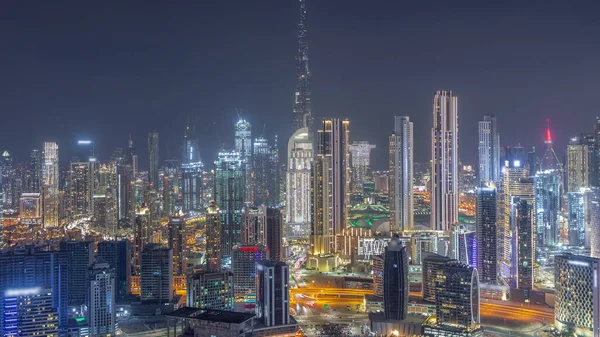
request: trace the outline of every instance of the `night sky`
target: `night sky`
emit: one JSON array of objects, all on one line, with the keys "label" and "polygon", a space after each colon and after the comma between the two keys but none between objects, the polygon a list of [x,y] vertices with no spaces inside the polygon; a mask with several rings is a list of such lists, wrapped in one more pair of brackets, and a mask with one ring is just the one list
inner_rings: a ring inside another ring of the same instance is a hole
[{"label": "night sky", "polygon": [[[141,168],[147,168],[147,131],[158,130],[161,140],[161,158],[178,157],[183,130],[188,120],[195,120],[202,144],[201,154],[205,162],[212,162],[221,144],[231,148],[237,107],[253,125],[253,134],[279,135],[284,144],[291,133],[298,2],[293,0],[234,1],[230,0],[164,1],[4,1],[0,6],[0,149],[7,149],[20,161],[44,140],[59,141],[61,161],[70,159],[77,139],[94,139],[98,158],[105,160],[116,147],[126,147],[130,132],[140,155]],[[514,1],[490,6],[487,2],[403,1],[307,0],[310,67],[313,81],[313,112],[317,126],[320,118],[333,116],[351,118],[351,140],[368,140],[378,145],[373,157],[375,169],[387,167],[387,139],[394,115],[409,115],[415,123],[416,161],[429,160],[432,96],[437,89],[453,90],[459,98],[460,154],[463,163],[477,164],[477,122],[486,112],[498,115],[502,145],[542,146],[546,117],[552,120],[557,151],[561,156],[569,136],[591,131],[598,109],[600,61],[600,6],[589,1]]]}]

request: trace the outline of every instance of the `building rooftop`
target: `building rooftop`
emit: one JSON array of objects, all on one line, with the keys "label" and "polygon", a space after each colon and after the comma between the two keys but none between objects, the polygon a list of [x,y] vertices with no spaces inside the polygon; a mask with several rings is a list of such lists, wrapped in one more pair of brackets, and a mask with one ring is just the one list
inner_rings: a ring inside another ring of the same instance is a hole
[{"label": "building rooftop", "polygon": [[188,307],[184,307],[166,315],[168,317],[193,319],[213,322],[217,322],[233,324],[238,324],[249,320],[255,317],[254,314],[235,312],[207,309],[203,309]]}]

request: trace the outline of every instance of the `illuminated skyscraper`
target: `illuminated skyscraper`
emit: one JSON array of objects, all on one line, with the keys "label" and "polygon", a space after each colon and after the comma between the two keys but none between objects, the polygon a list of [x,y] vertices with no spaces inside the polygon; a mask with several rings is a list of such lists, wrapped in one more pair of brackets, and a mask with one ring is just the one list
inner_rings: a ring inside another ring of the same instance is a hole
[{"label": "illuminated skyscraper", "polygon": [[433,108],[432,147],[431,188],[431,225],[433,230],[448,230],[451,225],[458,223],[458,116],[457,97],[453,95],[451,91],[439,91],[434,95]]},{"label": "illuminated skyscraper", "polygon": [[185,223],[183,217],[170,217],[168,225],[168,247],[172,250],[173,262],[173,275],[184,275],[185,271],[184,266],[185,268],[185,250],[184,227]]},{"label": "illuminated skyscraper", "polygon": [[476,256],[476,233],[465,225],[463,224],[457,224],[452,226],[451,239],[451,257],[464,264],[472,266],[476,266],[477,261]]},{"label": "illuminated skyscraper", "polygon": [[13,199],[14,184],[15,172],[13,167],[12,158],[8,151],[4,151],[0,159],[0,191],[2,194],[2,204],[5,209],[15,209],[17,205],[17,201]]},{"label": "illuminated skyscraper", "polygon": [[485,115],[484,120],[479,122],[479,179],[480,183],[495,182],[499,179],[500,159],[500,138],[497,130],[496,115]]},{"label": "illuminated skyscraper", "polygon": [[552,247],[556,245],[560,242],[560,228],[559,217],[561,213],[562,185],[562,180],[561,171],[556,169],[538,171],[535,177],[535,197],[536,219],[537,230],[536,239],[539,248]]},{"label": "illuminated skyscraper", "polygon": [[4,304],[1,311],[3,318],[3,325],[0,329],[5,337],[30,336],[59,337],[59,323],[57,311],[52,302],[52,290],[47,288],[37,287],[25,288],[27,287],[17,287],[19,288],[8,289],[1,294]]},{"label": "illuminated skyscraper", "polygon": [[562,173],[563,169],[563,165],[556,154],[553,148],[553,143],[551,131],[550,126],[550,119],[547,120],[547,125],[545,137],[546,150],[541,160],[540,165],[540,169],[545,171],[552,170],[557,170]]},{"label": "illuminated skyscraper", "polygon": [[102,262],[91,266],[89,272],[87,297],[89,330],[91,336],[101,336],[108,337],[116,335],[116,310],[117,312],[116,302],[115,270],[110,267],[108,263]]},{"label": "illuminated skyscraper", "polygon": [[555,292],[555,320],[554,324],[558,332],[567,335],[593,337],[600,335],[600,292],[598,286],[598,279],[600,279],[600,270],[598,258],[574,255],[567,253],[554,256],[555,264],[554,274]]},{"label": "illuminated skyscraper", "polygon": [[24,174],[23,185],[23,191],[27,193],[41,193],[40,185],[42,182],[42,178],[41,176],[43,171],[42,168],[42,153],[38,149],[34,149],[30,154],[29,160],[26,167]]},{"label": "illuminated skyscraper", "polygon": [[149,183],[154,189],[158,189],[159,175],[159,136],[157,132],[148,132],[148,139],[149,163],[149,168],[148,177]]},{"label": "illuminated skyscraper", "polygon": [[240,118],[235,125],[235,151],[239,153],[243,161],[247,164],[251,164],[252,151],[251,128],[251,124],[243,118]]},{"label": "illuminated skyscraper", "polygon": [[265,205],[274,207],[278,205],[279,201],[278,170],[278,154],[275,147],[269,146],[267,141],[264,137],[255,138],[252,161],[253,177],[252,181],[253,193],[253,202],[256,206]]},{"label": "illuminated skyscraper", "polygon": [[115,297],[117,302],[122,302],[126,300],[130,294],[131,260],[131,243],[127,238],[119,241],[102,241],[98,243],[97,259],[104,261],[115,271]]},{"label": "illuminated skyscraper", "polygon": [[130,134],[128,145],[128,150],[126,163],[130,165],[132,169],[132,173],[133,177],[136,177],[138,173],[138,156],[135,149],[133,141]]},{"label": "illuminated skyscraper", "polygon": [[94,194],[94,177],[93,168],[91,162],[72,162],[70,166],[71,170],[70,169],[69,193],[71,200],[71,214],[76,217],[81,216],[90,216],[93,212],[92,198]]},{"label": "illuminated skyscraper", "polygon": [[234,297],[233,274],[230,272],[199,272],[187,277],[187,306],[195,308],[234,311]]},{"label": "illuminated skyscraper", "polygon": [[589,197],[585,195],[590,193],[589,189],[581,189],[580,192],[570,192],[566,193],[567,201],[567,217],[568,231],[567,235],[568,241],[568,245],[585,247],[586,237],[586,212],[589,212],[589,206],[585,204],[589,201]]},{"label": "illuminated skyscraper", "polygon": [[336,236],[346,228],[348,219],[350,187],[349,146],[350,134],[350,121],[335,118],[323,120],[323,129],[318,131],[317,155],[314,162],[312,172],[313,214],[311,241],[311,255],[328,255],[336,252]]},{"label": "illuminated skyscraper", "polygon": [[64,241],[60,243],[60,251],[68,253],[68,299],[69,305],[77,306],[78,305],[87,304],[86,301],[88,281],[88,275],[89,269],[93,262],[94,252],[94,241]]},{"label": "illuminated skyscraper", "polygon": [[351,178],[351,189],[352,193],[363,193],[363,184],[370,174],[371,170],[370,163],[370,153],[372,149],[376,148],[376,145],[370,144],[366,141],[359,141],[357,142],[353,142],[349,147],[351,162],[352,177]]},{"label": "illuminated skyscraper", "polygon": [[150,244],[145,246],[141,256],[141,273],[140,277],[141,289],[141,301],[145,303],[170,303],[173,298],[173,286],[172,282],[173,266],[173,255],[171,249],[155,244]]},{"label": "illuminated skyscraper", "polygon": [[391,226],[390,230],[395,231],[411,229],[414,227],[413,202],[413,124],[407,116],[394,116],[394,131],[389,138],[389,169],[390,205],[391,217],[390,222]]},{"label": "illuminated skyscraper", "polygon": [[266,206],[255,207],[245,206],[242,221],[242,244],[259,244],[266,245],[267,236],[266,223]]},{"label": "illuminated skyscraper", "polygon": [[258,261],[256,267],[257,270],[256,275],[256,299],[257,303],[256,312],[260,320],[267,326],[274,326],[290,324],[289,306],[290,301],[289,294],[289,266],[283,262],[275,261]]},{"label": "illuminated skyscraper", "polygon": [[300,238],[307,239],[311,232],[310,221],[311,223],[311,197],[310,193],[311,177],[311,168],[313,160],[313,149],[312,138],[308,128],[300,128],[289,139],[287,152],[288,160],[286,177],[287,181],[286,186],[286,231],[285,236],[288,238]]},{"label": "illuminated skyscraper", "polygon": [[581,188],[590,186],[590,174],[589,166],[590,152],[587,144],[585,144],[583,138],[575,137],[570,140],[567,150],[566,158],[567,156],[566,169],[567,170],[566,179],[567,179],[565,189],[568,192],[579,192]]},{"label": "illuminated skyscraper", "polygon": [[[179,196],[180,194],[180,183],[182,179],[180,177],[180,166],[178,160],[171,159],[169,160],[165,160],[163,179],[162,204],[164,214],[169,215],[177,213],[182,207]],[[191,200],[195,200],[201,204],[202,204],[202,181],[201,176],[197,181],[197,183],[200,188],[193,191]]]},{"label": "illuminated skyscraper", "polygon": [[203,194],[202,177],[203,165],[199,153],[199,147],[197,135],[194,128],[187,126],[186,129],[184,139],[184,151],[181,164],[182,178],[182,191],[182,206],[184,212],[193,211],[198,211],[203,207],[202,192]]},{"label": "illuminated skyscraper", "polygon": [[305,23],[306,17],[306,0],[300,0],[300,19],[298,25],[297,39],[298,47],[296,58],[296,80],[295,103],[293,109],[293,125],[294,129],[307,128],[312,129],[311,100],[311,75],[308,64],[308,54],[307,31]]},{"label": "illuminated skyscraper", "polygon": [[216,204],[220,207],[221,223],[223,227],[222,254],[225,256],[231,256],[233,246],[241,243],[241,219],[243,210],[246,188],[246,171],[243,169],[245,164],[238,152],[220,152],[215,163],[215,177],[214,182],[215,186],[214,191]]},{"label": "illuminated skyscraper", "polygon": [[384,295],[384,307],[385,319],[401,320],[406,318],[408,311],[409,288],[408,277],[408,254],[405,248],[396,235],[388,244],[385,250],[384,259],[384,277],[383,281]]},{"label": "illuminated skyscraper", "polygon": [[222,247],[222,234],[223,232],[220,219],[219,208],[213,200],[206,211],[206,257],[207,271],[212,272],[217,272],[221,271]]},{"label": "illuminated skyscraper", "polygon": [[479,273],[479,277],[482,283],[493,284],[497,283],[498,270],[497,269],[497,255],[498,251],[497,238],[498,233],[497,230],[498,226],[497,219],[497,196],[495,187],[479,187],[477,190],[476,213],[476,219],[475,224],[476,228],[477,248],[477,260],[476,267]]},{"label": "illuminated skyscraper", "polygon": [[256,262],[269,259],[267,247],[263,245],[240,245],[233,247],[232,256],[232,270],[234,277],[234,290],[236,299],[256,299]]},{"label": "illuminated skyscraper", "polygon": [[449,263],[457,261],[448,257],[432,253],[426,253],[426,255],[422,261],[422,297],[424,301],[433,302],[435,303],[436,285],[438,282],[442,281],[445,276],[444,267]]}]

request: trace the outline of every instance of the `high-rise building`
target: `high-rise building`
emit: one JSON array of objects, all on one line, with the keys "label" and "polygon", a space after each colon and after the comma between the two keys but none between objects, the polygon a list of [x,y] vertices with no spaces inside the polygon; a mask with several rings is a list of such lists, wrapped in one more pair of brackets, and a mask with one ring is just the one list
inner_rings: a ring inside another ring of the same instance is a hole
[{"label": "high-rise building", "polygon": [[251,185],[252,181],[251,177],[253,169],[252,168],[253,161],[251,133],[251,124],[243,118],[241,117],[235,125],[235,146],[234,150],[240,155],[240,160],[243,162],[242,167],[246,183],[243,185],[244,197],[244,201],[252,202],[252,189]]},{"label": "high-rise building", "polygon": [[90,216],[93,212],[93,205],[92,200],[94,193],[94,182],[95,174],[94,174],[92,162],[71,162],[70,169],[69,193],[71,200],[71,206],[70,204],[71,215],[75,217],[82,216]]},{"label": "high-rise building", "polygon": [[269,252],[270,259],[276,261],[281,261],[283,257],[283,218],[282,214],[280,210],[276,208],[266,208],[266,233],[267,231],[266,243],[265,243]]},{"label": "high-rise building", "polygon": [[88,271],[93,262],[94,254],[94,241],[62,241],[60,244],[60,250],[68,254],[68,304],[74,306],[86,304],[86,298],[88,290]]},{"label": "high-rise building", "polygon": [[582,143],[586,145],[588,151],[587,164],[588,178],[589,186],[597,186],[596,182],[598,181],[598,144],[596,141],[594,134],[587,133],[581,135]]},{"label": "high-rise building", "polygon": [[311,129],[312,125],[311,104],[311,75],[308,64],[308,53],[307,32],[305,20],[306,20],[306,0],[300,0],[300,19],[298,25],[297,38],[298,48],[296,56],[296,80],[295,103],[293,109],[293,125],[294,129],[306,128]]},{"label": "high-rise building", "polygon": [[0,159],[0,191],[2,194],[2,199],[1,199],[4,209],[13,209],[16,207],[17,201],[13,200],[15,177],[15,172],[12,161],[12,157],[8,151],[4,151]]},{"label": "high-rise building", "polygon": [[57,308],[53,305],[52,296],[52,290],[48,288],[36,287],[19,287],[6,289],[2,294],[3,298],[2,315],[3,317],[1,329],[3,336],[10,337],[25,336],[30,337],[34,336],[59,337],[59,324]]},{"label": "high-rise building", "polygon": [[563,173],[563,166],[553,148],[553,143],[551,131],[550,126],[550,121],[551,120],[547,119],[547,125],[545,137],[546,150],[540,162],[540,170],[546,171],[551,170],[557,170]]},{"label": "high-rise building", "polygon": [[116,298],[115,273],[114,269],[110,268],[109,263],[101,262],[91,266],[89,271],[88,290],[87,294],[89,331],[91,336],[101,336],[108,337],[116,335]]},{"label": "high-rise building", "polygon": [[567,253],[554,256],[555,266],[555,320],[554,324],[558,332],[577,336],[594,337],[600,335],[600,293],[598,287],[598,280],[600,276],[599,262],[597,258],[574,255]]},{"label": "high-rise building", "polygon": [[267,207],[263,205],[258,207],[245,206],[242,221],[242,244],[259,244],[266,245],[267,236],[266,221],[266,211]]},{"label": "high-rise building", "polygon": [[59,174],[58,151],[58,145],[53,142],[45,142],[44,145],[42,172],[42,180],[41,184],[43,205],[43,219],[44,227],[48,228],[57,227],[59,223]]},{"label": "high-rise building", "polygon": [[590,256],[596,258],[600,258],[600,188],[596,187],[592,187],[587,195],[587,199],[585,203],[587,207],[586,222],[586,246],[589,241],[590,251]]},{"label": "high-rise building", "polygon": [[206,257],[207,271],[212,272],[220,272],[221,268],[222,250],[222,246],[221,242],[223,233],[219,213],[219,208],[213,200],[206,211]]},{"label": "high-rise building", "polygon": [[431,225],[433,230],[449,230],[451,225],[458,223],[458,116],[457,97],[450,91],[439,91],[434,95],[433,108],[432,147],[431,174]]},{"label": "high-rise building", "polygon": [[511,209],[511,226],[515,231],[513,247],[515,252],[513,259],[515,287],[517,289],[523,290],[525,299],[529,299],[529,291],[533,286],[533,267],[535,259],[535,243],[534,239],[535,229],[533,225],[534,211],[533,205],[525,199],[514,197]]},{"label": "high-rise building", "polygon": [[476,267],[477,260],[476,255],[476,232],[469,227],[463,224],[456,224],[452,226],[451,237],[451,256],[459,262]]},{"label": "high-rise building", "polygon": [[[203,164],[200,157],[198,139],[194,126],[192,129],[188,124],[184,136],[184,150],[181,163],[181,176],[182,180],[181,184],[182,206],[184,212],[193,211],[198,211],[204,206],[202,197],[203,189],[202,180]],[[173,188],[177,188],[177,184],[173,184]],[[176,178],[176,174],[170,173]]]},{"label": "high-rise building", "polygon": [[372,149],[376,148],[376,145],[370,144],[366,141],[357,141],[350,144],[349,149],[351,156],[350,155],[352,177],[351,178],[351,191],[358,194],[363,193],[363,185],[365,180],[367,180],[370,175],[371,170],[370,161],[370,153]]},{"label": "high-rise building", "polygon": [[312,174],[313,210],[312,216],[311,255],[327,255],[337,252],[336,237],[346,228],[348,219],[350,187],[349,144],[350,136],[349,121],[335,118],[323,120],[323,129],[318,131],[317,155],[314,161]]},{"label": "high-rise building", "polygon": [[290,300],[289,295],[289,268],[287,264],[279,261],[260,261],[256,263],[256,303],[257,301],[256,311],[257,315],[263,324],[267,326],[277,326],[290,324],[289,305]]},{"label": "high-rise building", "polygon": [[384,264],[384,255],[373,255],[372,259],[373,263],[372,271],[374,295],[383,298],[384,294],[383,280]]},{"label": "high-rise building", "polygon": [[252,162],[253,174],[252,184],[253,190],[253,201],[256,206],[264,205],[269,205],[269,180],[273,178],[271,170],[271,150],[266,139],[262,137],[259,137],[255,139],[253,146],[253,164]]},{"label": "high-rise building", "polygon": [[586,211],[589,212],[587,203],[586,193],[590,193],[589,189],[583,188],[578,192],[566,192],[567,202],[567,221],[568,229],[567,233],[568,245],[573,246],[580,246],[584,248],[586,239]]},{"label": "high-rise building", "polygon": [[498,275],[497,264],[497,252],[498,248],[497,241],[497,196],[495,187],[482,187],[477,187],[476,214],[476,219],[475,223],[476,227],[477,253],[477,260],[476,267],[478,271],[481,282],[488,284],[496,284]]},{"label": "high-rise building", "polygon": [[223,256],[231,256],[233,246],[241,243],[241,220],[243,209],[246,190],[246,179],[245,162],[242,160],[239,152],[220,152],[215,163],[215,167],[214,192],[216,204],[220,207],[221,223],[223,227],[222,242],[222,252]]},{"label": "high-rise building", "polygon": [[394,116],[394,131],[389,138],[389,169],[390,205],[391,217],[390,222],[392,231],[397,231],[411,229],[414,227],[413,191],[413,124],[407,116]]},{"label": "high-rise building", "polygon": [[556,169],[542,170],[538,171],[534,178],[535,184],[535,193],[536,223],[537,227],[536,242],[539,248],[553,247],[560,242],[560,228],[559,217],[561,213],[562,197],[562,178],[561,171]]},{"label": "high-rise building", "polygon": [[384,278],[383,282],[384,294],[384,307],[385,319],[401,320],[406,318],[408,311],[409,286],[408,281],[408,255],[406,249],[402,244],[396,235],[388,244],[385,250],[384,259]]},{"label": "high-rise building", "polygon": [[[163,189],[162,193],[163,213],[167,215],[177,214],[182,208],[183,204],[188,203],[186,207],[190,207],[193,209],[198,209],[203,204],[202,195],[202,182],[201,171],[192,181],[196,184],[190,193],[184,193],[183,189],[182,187],[180,190],[180,184],[185,184],[183,177],[183,170],[178,161],[173,159],[165,160],[165,164],[163,178]],[[179,198],[181,192],[183,201]],[[188,197],[187,200],[183,197],[184,194]]]},{"label": "high-rise building", "polygon": [[590,155],[588,146],[581,137],[573,137],[569,142],[566,155],[567,159],[566,166],[566,172],[567,170],[565,189],[568,192],[578,192],[581,188],[590,186],[590,170],[589,163]]},{"label": "high-rise building", "polygon": [[138,164],[139,166],[138,156],[134,146],[133,140],[131,139],[131,135],[129,136],[128,145],[127,157],[123,164],[127,164],[131,166],[132,172],[133,177],[136,177],[139,171],[139,169]]},{"label": "high-rise building", "polygon": [[234,291],[236,299],[255,299],[256,293],[256,262],[269,259],[268,251],[264,245],[242,245],[233,247],[232,258],[232,270],[234,277]]},{"label": "high-rise building", "polygon": [[34,149],[30,154],[29,160],[26,167],[24,174],[23,185],[23,191],[27,193],[41,193],[40,185],[42,181],[42,154],[39,149]]},{"label": "high-rise building", "polygon": [[148,178],[149,183],[153,189],[158,189],[159,177],[159,136],[157,132],[149,132],[148,135],[149,167]]},{"label": "high-rise building", "polygon": [[233,274],[230,272],[199,272],[187,277],[187,306],[202,309],[211,309],[229,311],[234,311],[234,297]]},{"label": "high-rise building", "polygon": [[130,290],[131,264],[131,244],[129,240],[124,239],[117,241],[102,241],[98,243],[98,247],[97,256],[98,260],[104,261],[108,263],[109,267],[115,271],[115,299],[117,302],[121,302],[125,301],[131,292]]},{"label": "high-rise building", "polygon": [[436,289],[436,284],[441,281],[442,281],[445,276],[444,268],[448,263],[456,261],[448,257],[432,253],[427,253],[427,255],[422,259],[422,297],[424,301],[433,302],[435,303]]},{"label": "high-rise building", "polygon": [[32,223],[29,221],[33,221],[33,223],[38,223],[38,221],[42,216],[42,205],[40,193],[22,193],[19,202],[19,208],[18,206],[19,213],[22,223]]},{"label": "high-rise building", "polygon": [[496,115],[485,115],[484,120],[479,122],[479,179],[480,183],[495,182],[499,179],[500,161],[500,144],[499,135],[497,131]]},{"label": "high-rise building", "polygon": [[[61,335],[66,334],[68,318],[67,312],[68,304],[68,266],[67,253],[61,252],[45,252],[37,251],[31,248],[21,248],[0,254],[0,308],[6,309],[5,297],[14,298],[9,296],[20,294],[7,291],[11,289],[27,290],[20,293],[24,295],[38,293],[43,297],[48,293],[44,289],[50,289],[51,295],[51,305],[58,314],[58,328]],[[5,328],[5,315],[0,313],[0,335],[6,336]]]},{"label": "high-rise building", "polygon": [[286,178],[286,238],[295,238],[308,239],[311,232],[311,194],[310,190],[311,180],[311,170],[313,159],[313,150],[312,135],[307,128],[300,128],[289,138],[287,154],[288,158]]},{"label": "high-rise building", "polygon": [[146,245],[141,255],[141,273],[140,277],[141,289],[141,301],[147,303],[170,303],[173,299],[173,286],[172,282],[173,266],[172,262],[173,258],[172,250],[161,246],[157,244]]},{"label": "high-rise building", "polygon": [[183,217],[170,217],[168,225],[168,247],[172,250],[173,262],[173,275],[183,275],[185,272],[184,265],[185,257],[185,251],[184,228],[185,222]]}]

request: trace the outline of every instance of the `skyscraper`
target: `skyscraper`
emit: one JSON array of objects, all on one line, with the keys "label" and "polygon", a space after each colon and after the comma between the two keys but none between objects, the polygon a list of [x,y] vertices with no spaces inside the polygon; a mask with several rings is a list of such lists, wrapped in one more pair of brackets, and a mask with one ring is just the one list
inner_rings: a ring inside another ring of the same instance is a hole
[{"label": "skyscraper", "polygon": [[108,263],[100,262],[91,266],[89,272],[87,300],[88,306],[88,317],[90,336],[103,336],[108,337],[116,335],[116,300],[115,274],[114,269],[110,268]]},{"label": "skyscraper", "polygon": [[87,304],[86,301],[89,283],[88,280],[88,271],[93,262],[94,248],[94,241],[62,241],[60,244],[60,251],[68,253],[68,299],[69,305],[78,305]]},{"label": "skyscraper", "polygon": [[141,289],[141,301],[145,303],[170,303],[173,298],[173,287],[172,282],[173,266],[172,262],[173,258],[172,250],[155,244],[146,245],[141,255],[141,273],[140,277]]},{"label": "skyscraper", "polygon": [[58,145],[53,142],[45,142],[43,154],[42,181],[43,219],[44,227],[47,228],[57,227],[59,223],[59,174],[58,151]]},{"label": "skyscraper", "polygon": [[278,261],[282,260],[283,256],[283,218],[282,214],[280,210],[276,208],[266,208],[266,230],[267,234],[266,239],[266,246],[269,251],[269,255],[271,260]]},{"label": "skyscraper", "polygon": [[511,209],[511,227],[515,229],[514,242],[514,248],[515,254],[513,264],[515,270],[514,274],[515,288],[523,291],[525,300],[529,299],[529,292],[533,286],[533,267],[535,259],[535,244],[534,237],[535,229],[533,225],[534,212],[533,205],[525,199],[514,197]]},{"label": "skyscraper", "polygon": [[90,216],[93,212],[93,205],[92,200],[94,193],[94,176],[93,167],[91,162],[71,162],[70,168],[69,195],[71,199],[71,206],[70,204],[71,215],[76,217],[81,216]]},{"label": "skyscraper", "polygon": [[424,301],[433,302],[435,303],[436,297],[436,284],[441,281],[442,281],[445,276],[444,268],[448,263],[457,261],[448,257],[432,253],[425,253],[427,254],[422,261],[422,297]]},{"label": "skyscraper", "polygon": [[206,211],[206,257],[207,271],[212,272],[218,272],[221,270],[222,248],[222,243],[221,245],[223,231],[222,229],[219,212],[219,208],[213,200]]},{"label": "skyscraper", "polygon": [[252,149],[251,130],[251,124],[243,118],[241,117],[235,124],[235,146],[234,150],[240,155],[240,160],[243,162],[242,167],[244,174],[245,183],[243,186],[243,195],[244,201],[253,202],[252,197],[252,175],[253,167],[252,169],[253,159]]},{"label": "skyscraper", "polygon": [[159,175],[159,136],[157,132],[148,132],[148,140],[149,162],[149,170],[148,177],[149,183],[153,189],[158,189]]},{"label": "skyscraper", "polygon": [[256,291],[257,289],[256,299],[257,303],[256,310],[257,315],[265,326],[274,326],[290,324],[289,305],[290,300],[289,295],[289,269],[288,265],[282,262],[274,261],[260,261],[256,263]]},{"label": "skyscraper", "polygon": [[555,264],[555,320],[554,324],[559,333],[589,337],[594,337],[600,335],[600,293],[598,287],[598,279],[600,279],[599,259],[585,256],[574,255],[567,253],[554,256]]},{"label": "skyscraper", "polygon": [[477,261],[476,265],[479,273],[479,278],[482,283],[492,284],[496,284],[498,275],[497,264],[497,197],[495,187],[477,187],[476,214],[476,219],[475,223],[476,227],[477,249]]},{"label": "skyscraper", "polygon": [[220,152],[215,163],[215,167],[214,192],[216,204],[220,207],[221,223],[223,227],[222,242],[222,251],[223,256],[231,256],[232,247],[237,244],[241,244],[241,222],[246,190],[246,175],[244,167],[245,164],[238,152]]},{"label": "skyscraper", "polygon": [[323,129],[318,131],[318,152],[314,162],[312,174],[313,208],[313,225],[311,237],[311,255],[325,255],[337,252],[335,237],[347,226],[349,204],[350,187],[349,146],[350,132],[349,127],[351,122],[335,118],[323,120]]},{"label": "skyscraper", "polygon": [[311,100],[311,75],[308,64],[308,54],[307,31],[305,22],[306,18],[306,0],[300,0],[300,19],[298,25],[297,39],[298,47],[296,58],[296,80],[295,103],[293,109],[293,126],[295,130],[302,128],[312,129]]},{"label": "skyscraper", "polygon": [[493,115],[485,115],[484,120],[479,122],[479,179],[480,183],[495,182],[499,179],[500,159],[500,145],[499,136],[497,129],[496,116],[492,114]]},{"label": "skyscraper", "polygon": [[391,226],[390,230],[396,231],[410,229],[414,228],[413,201],[413,124],[407,116],[394,116],[394,131],[389,138],[389,166],[390,205],[391,217],[390,222]]},{"label": "skyscraper", "polygon": [[536,241],[539,248],[552,247],[558,244],[560,239],[560,228],[559,217],[561,213],[562,187],[562,180],[561,171],[556,169],[550,169],[548,170],[540,170],[535,176],[535,194],[537,237]]},{"label": "skyscraper", "polygon": [[109,267],[115,271],[115,300],[120,303],[126,300],[130,293],[131,263],[131,244],[129,240],[125,239],[117,241],[103,241],[98,243],[98,247],[97,258],[108,263]]},{"label": "skyscraper", "polygon": [[352,193],[363,193],[363,184],[370,174],[371,170],[370,163],[370,154],[372,149],[376,148],[376,145],[370,144],[366,141],[359,141],[357,142],[353,142],[349,147],[351,162],[351,170],[352,174],[351,181],[351,189]]},{"label": "skyscraper", "polygon": [[408,255],[406,249],[402,244],[396,235],[388,244],[385,250],[384,259],[384,278],[383,282],[384,292],[384,307],[385,319],[401,320],[406,318],[408,311],[409,286],[408,281]]},{"label": "skyscraper", "polygon": [[31,151],[29,159],[24,174],[23,184],[23,188],[24,192],[29,193],[41,193],[40,185],[42,182],[42,155],[38,148]]},{"label": "skyscraper", "polygon": [[138,173],[138,156],[135,149],[133,141],[130,134],[128,143],[128,147],[127,158],[124,162],[131,166],[132,170],[132,177],[136,177]]},{"label": "skyscraper", "polygon": [[259,137],[255,139],[253,146],[253,161],[252,165],[253,173],[252,185],[253,189],[253,198],[254,204],[258,206],[263,205],[269,205],[269,179],[274,178],[270,169],[271,167],[270,160],[271,162],[271,150],[269,147],[266,139],[262,137]]},{"label": "skyscraper", "polygon": [[565,189],[568,192],[579,192],[581,188],[590,186],[590,168],[588,163],[590,156],[588,145],[584,143],[583,139],[579,137],[573,137],[569,142],[566,155],[567,159],[566,166],[567,173],[565,178],[567,179]]},{"label": "skyscraper", "polygon": [[589,205],[586,205],[589,199],[585,194],[590,192],[588,188],[583,188],[578,192],[570,192],[566,193],[567,201],[567,219],[568,229],[567,233],[568,245],[573,246],[579,246],[584,247],[586,239],[586,211],[589,212]]},{"label": "skyscraper", "polygon": [[266,206],[255,207],[245,206],[242,221],[242,244],[259,244],[266,245],[266,238],[267,234],[266,225]]},{"label": "skyscraper", "polygon": [[310,193],[311,177],[311,170],[313,159],[313,150],[312,135],[307,128],[300,128],[289,138],[287,154],[288,158],[286,178],[286,237],[308,239],[311,232],[311,197]]},{"label": "skyscraper", "polygon": [[230,272],[199,272],[187,277],[187,306],[197,308],[230,311],[234,311],[234,297],[233,274]]},{"label": "skyscraper", "polygon": [[433,230],[448,230],[450,226],[458,222],[458,116],[457,97],[453,95],[451,91],[437,91],[434,97],[433,106],[432,149],[431,186],[431,225]]},{"label": "skyscraper", "polygon": [[173,262],[173,275],[181,275],[185,274],[184,264],[185,258],[185,251],[184,228],[185,222],[183,217],[170,217],[168,225],[168,247],[172,250]]},{"label": "skyscraper", "polygon": [[237,299],[251,300],[256,298],[256,262],[270,259],[265,245],[240,245],[238,246],[234,246],[232,254],[232,270],[234,277],[234,292]]},{"label": "skyscraper", "polygon": [[202,193],[202,174],[203,164],[200,157],[198,138],[194,128],[192,128],[188,125],[186,128],[184,136],[184,148],[181,164],[181,169],[182,181],[181,185],[182,203],[183,210],[184,212],[200,210],[203,206]]},{"label": "skyscraper", "polygon": [[4,151],[0,159],[0,191],[2,194],[2,202],[4,209],[12,209],[16,207],[16,200],[13,200],[14,184],[15,173],[12,161],[12,157],[8,151]]}]

